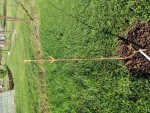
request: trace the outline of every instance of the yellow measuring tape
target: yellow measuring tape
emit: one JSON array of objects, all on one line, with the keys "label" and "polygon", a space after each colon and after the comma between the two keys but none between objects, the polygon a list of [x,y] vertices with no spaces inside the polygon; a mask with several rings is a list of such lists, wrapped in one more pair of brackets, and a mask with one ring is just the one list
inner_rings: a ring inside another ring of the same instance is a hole
[{"label": "yellow measuring tape", "polygon": [[135,53],[127,57],[122,58],[124,57],[115,57],[117,56],[113,57],[107,57],[93,58],[75,58],[65,59],[67,58],[61,59],[56,59],[52,57],[49,58],[51,59],[44,60],[44,59],[30,60],[22,60],[27,63],[32,62],[48,62],[52,63],[57,62],[72,61],[92,61],[105,60],[123,60],[127,59],[132,58]]}]

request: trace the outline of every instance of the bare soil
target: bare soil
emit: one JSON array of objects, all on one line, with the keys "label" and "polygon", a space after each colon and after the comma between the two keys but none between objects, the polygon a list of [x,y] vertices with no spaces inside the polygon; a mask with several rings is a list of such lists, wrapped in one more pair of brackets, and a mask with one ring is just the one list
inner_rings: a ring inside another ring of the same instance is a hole
[{"label": "bare soil", "polygon": [[12,90],[13,90],[14,86],[14,82],[12,73],[10,69],[9,68],[8,66],[7,68],[8,72],[9,84],[9,89]]},{"label": "bare soil", "polygon": [[[124,38],[125,38],[137,44],[142,47],[142,48],[146,50],[144,51],[150,58],[150,22],[146,23],[136,23],[136,24],[133,29],[128,32]],[[149,76],[150,74],[150,61],[147,60],[144,56],[139,53],[137,53],[132,56],[134,57],[124,60],[123,62],[126,66],[130,73],[135,74],[135,73],[139,75],[145,76]],[[132,45],[128,44],[124,42],[121,42],[119,51],[119,55],[122,57],[127,57],[131,55],[132,55],[135,50],[133,49]]]}]

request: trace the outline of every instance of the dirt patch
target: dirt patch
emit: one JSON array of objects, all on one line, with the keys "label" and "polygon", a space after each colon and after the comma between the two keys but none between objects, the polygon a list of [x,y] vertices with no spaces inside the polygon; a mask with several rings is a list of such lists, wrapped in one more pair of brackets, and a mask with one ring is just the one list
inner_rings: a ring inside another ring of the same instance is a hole
[{"label": "dirt patch", "polygon": [[[129,31],[125,37],[127,39],[135,43],[141,47],[143,47],[141,48],[146,50],[144,51],[150,58],[150,22],[147,23],[137,23],[132,30]],[[143,55],[138,52],[139,53],[134,54],[133,57],[125,60],[123,62],[126,66],[130,73],[134,73],[145,76],[150,75],[150,61],[147,60],[149,59],[146,59]],[[132,55],[135,50],[132,45],[128,44],[124,42],[123,41],[120,45],[119,54],[122,57],[126,57]]]},{"label": "dirt patch", "polygon": [[8,66],[7,68],[8,72],[9,84],[9,89],[12,90],[13,90],[14,86],[14,82],[12,73],[10,69],[9,68]]}]

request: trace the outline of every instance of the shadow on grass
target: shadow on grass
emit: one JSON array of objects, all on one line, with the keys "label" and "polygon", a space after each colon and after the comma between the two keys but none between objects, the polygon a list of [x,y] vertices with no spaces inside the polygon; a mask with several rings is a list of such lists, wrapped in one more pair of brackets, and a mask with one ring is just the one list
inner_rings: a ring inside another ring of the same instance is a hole
[{"label": "shadow on grass", "polygon": [[137,79],[150,79],[150,73],[141,73],[143,74],[139,73],[131,73],[131,77]]}]

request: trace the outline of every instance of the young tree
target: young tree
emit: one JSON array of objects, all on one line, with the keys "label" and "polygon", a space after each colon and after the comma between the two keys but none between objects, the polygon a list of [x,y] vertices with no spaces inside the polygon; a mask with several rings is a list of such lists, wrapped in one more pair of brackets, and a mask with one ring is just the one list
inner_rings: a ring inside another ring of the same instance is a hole
[{"label": "young tree", "polygon": [[0,3],[0,5],[12,6],[16,6],[18,5],[12,4],[8,4]]},{"label": "young tree", "polygon": [[16,18],[12,17],[4,16],[0,16],[0,20],[15,21],[23,21],[30,22],[34,20],[28,19],[17,18],[15,17]]}]

